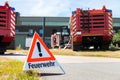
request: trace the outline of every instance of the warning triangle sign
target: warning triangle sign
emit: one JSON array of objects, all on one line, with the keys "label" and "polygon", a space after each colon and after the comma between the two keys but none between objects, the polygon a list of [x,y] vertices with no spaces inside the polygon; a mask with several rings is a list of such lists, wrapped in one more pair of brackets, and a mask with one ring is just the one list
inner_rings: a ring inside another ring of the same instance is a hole
[{"label": "warning triangle sign", "polygon": [[55,60],[55,58],[49,50],[42,40],[37,33],[35,33],[33,38],[32,45],[31,45],[28,57],[27,62],[33,62],[44,61]]},{"label": "warning triangle sign", "polygon": [[35,31],[31,45],[29,49],[28,56],[27,54],[27,59],[24,65],[23,70],[27,70],[40,69],[46,68],[59,66],[62,70],[64,73],[64,71],[57,61],[53,55],[42,40],[36,32]]}]

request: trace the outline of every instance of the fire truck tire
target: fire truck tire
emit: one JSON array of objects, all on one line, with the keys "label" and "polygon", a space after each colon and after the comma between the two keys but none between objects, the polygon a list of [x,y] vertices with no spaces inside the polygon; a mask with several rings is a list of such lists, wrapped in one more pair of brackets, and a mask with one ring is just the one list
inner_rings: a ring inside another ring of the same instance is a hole
[{"label": "fire truck tire", "polygon": [[94,49],[98,49],[98,45],[94,45]]},{"label": "fire truck tire", "polygon": [[6,45],[2,45],[1,47],[0,45],[0,55],[3,55],[6,51],[7,47],[6,49],[7,46]]},{"label": "fire truck tire", "polygon": [[80,43],[73,43],[72,46],[72,50],[74,51],[78,51],[82,49],[83,49],[83,48]]},{"label": "fire truck tire", "polygon": [[0,55],[4,55],[5,51],[7,50],[3,48],[0,48]]},{"label": "fire truck tire", "polygon": [[0,51],[0,55],[4,55],[5,52],[4,51]]},{"label": "fire truck tire", "polygon": [[74,51],[78,51],[77,46],[78,45],[72,45],[72,50]]},{"label": "fire truck tire", "polygon": [[100,46],[100,49],[103,50],[109,50],[109,44],[104,44]]}]

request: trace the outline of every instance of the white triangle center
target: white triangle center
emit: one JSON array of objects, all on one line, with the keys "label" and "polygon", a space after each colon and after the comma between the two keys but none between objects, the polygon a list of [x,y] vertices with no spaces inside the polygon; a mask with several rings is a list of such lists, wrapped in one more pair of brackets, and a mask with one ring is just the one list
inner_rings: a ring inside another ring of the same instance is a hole
[{"label": "white triangle center", "polygon": [[[36,40],[35,46],[33,51],[32,58],[46,58],[46,57],[50,57],[49,53],[46,50],[43,46],[38,39]],[[37,42],[39,42],[40,45],[40,47],[37,46]],[[39,50],[38,48],[40,48],[40,51]],[[40,56],[40,53],[42,56]],[[41,52],[40,51],[41,51]]]}]

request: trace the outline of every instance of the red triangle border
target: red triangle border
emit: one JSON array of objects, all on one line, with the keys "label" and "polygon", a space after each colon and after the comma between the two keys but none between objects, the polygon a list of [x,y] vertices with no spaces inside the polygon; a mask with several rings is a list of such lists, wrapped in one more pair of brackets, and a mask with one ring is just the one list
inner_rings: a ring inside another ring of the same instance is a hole
[{"label": "red triangle border", "polygon": [[[29,50],[27,61],[28,62],[33,62],[46,61],[55,60],[55,58],[48,48],[45,44],[40,37],[38,33],[35,32],[33,38],[32,44]],[[33,53],[37,39],[38,39],[38,40],[42,46],[43,46],[50,56],[51,57],[46,57],[40,58],[42,57],[38,58],[32,58]]]}]

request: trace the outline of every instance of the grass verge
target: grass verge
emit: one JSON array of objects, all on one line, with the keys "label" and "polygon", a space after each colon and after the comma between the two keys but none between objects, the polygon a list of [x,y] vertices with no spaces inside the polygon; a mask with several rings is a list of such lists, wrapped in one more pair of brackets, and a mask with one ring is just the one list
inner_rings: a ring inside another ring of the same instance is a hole
[{"label": "grass verge", "polygon": [[116,58],[120,58],[120,50],[112,51],[108,51],[110,50],[106,51],[97,51],[93,50],[79,51],[73,51],[70,49],[64,49],[66,50],[60,49],[51,49],[51,52],[56,55],[64,55],[77,56],[85,56],[98,57],[105,57]]},{"label": "grass verge", "polygon": [[0,80],[39,80],[40,77],[38,76],[37,71],[31,71],[23,72],[22,70],[24,63],[16,60],[12,60],[7,58],[0,57]]},{"label": "grass verge", "polygon": [[[91,50],[77,51],[73,51],[70,49],[50,49],[51,52],[55,55],[61,55],[74,56],[85,56],[98,57],[105,57],[116,58],[120,58],[120,50],[116,50],[112,51],[110,50],[104,51],[102,51],[98,50],[100,51],[95,50]],[[19,51],[15,50],[7,50],[7,53],[12,53],[16,52],[20,53],[18,52],[22,53],[20,52],[27,54],[28,52],[28,50],[17,50]]]}]

